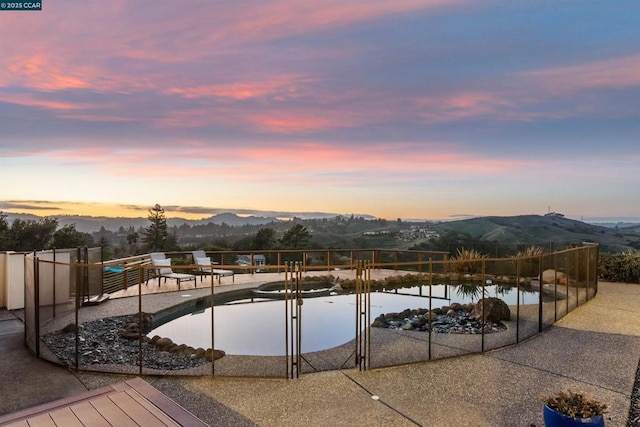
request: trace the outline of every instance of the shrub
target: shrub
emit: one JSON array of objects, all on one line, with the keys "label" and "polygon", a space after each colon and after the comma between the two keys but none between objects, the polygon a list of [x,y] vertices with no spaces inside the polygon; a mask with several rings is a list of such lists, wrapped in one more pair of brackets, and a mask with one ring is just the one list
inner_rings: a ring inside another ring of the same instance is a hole
[{"label": "shrub", "polygon": [[603,279],[617,282],[630,283],[640,283],[640,253],[622,253],[620,254],[601,254],[599,262],[599,277]]}]

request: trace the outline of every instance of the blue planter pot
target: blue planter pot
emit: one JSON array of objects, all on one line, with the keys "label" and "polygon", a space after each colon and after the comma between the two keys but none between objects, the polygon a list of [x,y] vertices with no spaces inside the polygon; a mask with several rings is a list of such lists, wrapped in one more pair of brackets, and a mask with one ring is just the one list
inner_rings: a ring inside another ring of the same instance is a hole
[{"label": "blue planter pot", "polygon": [[584,427],[588,426],[605,427],[603,414],[590,418],[574,418],[560,413],[544,405],[543,413],[545,425],[547,427]]}]

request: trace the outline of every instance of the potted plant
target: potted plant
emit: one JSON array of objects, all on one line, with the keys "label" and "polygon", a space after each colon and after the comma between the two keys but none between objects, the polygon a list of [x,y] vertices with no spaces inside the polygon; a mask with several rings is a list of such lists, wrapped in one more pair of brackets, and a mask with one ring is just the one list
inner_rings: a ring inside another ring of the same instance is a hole
[{"label": "potted plant", "polygon": [[583,394],[570,391],[560,391],[550,395],[542,395],[541,398],[544,403],[543,413],[545,425],[549,427],[576,426],[595,426],[604,427],[604,415],[608,406],[592,398],[585,397]]}]

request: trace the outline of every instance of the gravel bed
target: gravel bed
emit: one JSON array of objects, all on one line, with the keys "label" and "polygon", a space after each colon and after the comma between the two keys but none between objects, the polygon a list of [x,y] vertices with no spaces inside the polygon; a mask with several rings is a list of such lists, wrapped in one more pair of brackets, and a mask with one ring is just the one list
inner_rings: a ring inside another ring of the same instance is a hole
[{"label": "gravel bed", "polygon": [[[120,334],[132,316],[118,316],[90,321],[81,325],[79,329],[79,365],[122,365],[139,366],[139,340],[123,338]],[[159,350],[145,339],[142,344],[143,366],[149,368],[167,370],[173,370],[190,368],[208,363],[205,358],[194,358],[188,355],[179,353],[171,353]],[[64,365],[75,366],[75,334],[72,330],[65,333],[65,329],[75,329],[71,327],[42,336],[42,340]]]}]

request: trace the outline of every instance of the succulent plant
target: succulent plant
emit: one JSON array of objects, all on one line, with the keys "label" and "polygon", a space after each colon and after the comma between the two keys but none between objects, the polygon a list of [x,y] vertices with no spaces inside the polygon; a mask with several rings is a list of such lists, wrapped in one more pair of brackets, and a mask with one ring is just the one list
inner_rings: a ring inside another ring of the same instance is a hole
[{"label": "succulent plant", "polygon": [[569,390],[556,392],[550,395],[542,395],[541,400],[550,408],[558,412],[573,418],[591,418],[606,413],[607,405],[600,402],[592,398],[586,397],[581,393],[575,392]]},{"label": "succulent plant", "polygon": [[457,248],[457,255],[452,258],[454,262],[452,266],[454,272],[464,274],[472,274],[482,272],[482,266],[481,261],[488,256],[472,249]]}]

